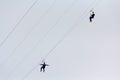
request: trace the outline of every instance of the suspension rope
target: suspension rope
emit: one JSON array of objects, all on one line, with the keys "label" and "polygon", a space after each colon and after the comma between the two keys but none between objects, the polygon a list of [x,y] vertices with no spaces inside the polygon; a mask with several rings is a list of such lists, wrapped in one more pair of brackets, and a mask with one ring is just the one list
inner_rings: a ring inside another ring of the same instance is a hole
[{"label": "suspension rope", "polygon": [[[62,42],[73,30],[77,27],[78,27],[80,21],[81,20],[82,20],[80,17],[85,16],[83,15],[87,12],[85,11],[88,11],[89,7],[93,5],[95,3],[92,3],[84,12],[82,15],[82,16],[79,16],[78,20],[76,20],[76,22],[67,32],[63,37],[63,38],[58,41],[54,46],[43,58],[45,60],[50,54],[50,52],[51,54],[56,47],[57,49],[57,47],[61,42],[62,44]],[[98,3],[96,2],[101,0],[99,0],[94,0],[96,1],[95,5]],[[84,18],[85,17],[83,17],[83,18]],[[79,19],[80,19],[80,20],[79,20]]]},{"label": "suspension rope", "polygon": [[[22,64],[22,62],[23,62],[27,59],[28,55],[31,55],[29,54],[33,52],[30,52],[33,51],[35,48],[36,50],[36,48],[39,44],[41,41],[42,40],[49,34],[51,30],[55,28],[58,23],[64,16],[64,15],[68,13],[69,11],[75,4],[78,0],[74,0],[74,1],[64,12],[58,19],[54,25],[44,34],[43,38],[40,39],[36,44],[31,51],[27,53],[24,57],[21,62],[18,63],[14,68],[14,71],[17,67],[18,66],[21,64]],[[13,70],[12,70],[9,75],[12,75],[10,74],[14,72]],[[8,60],[9,60],[9,59],[8,58]],[[10,77],[11,76],[9,76],[9,77]]]},{"label": "suspension rope", "polygon": [[19,42],[17,46],[16,46],[12,52],[6,59],[3,63],[4,64],[8,62],[11,57],[15,54],[15,52],[23,43],[29,36],[29,33],[30,35],[32,31],[37,28],[37,26],[40,22],[43,18],[43,16],[46,16],[51,9],[52,9],[55,4],[56,0],[54,0],[54,2],[52,4],[47,10],[40,18],[41,20],[39,20],[39,21],[36,25],[35,24],[32,28],[23,39],[23,40]]},{"label": "suspension rope", "polygon": [[25,17],[30,11],[33,7],[38,1],[39,0],[35,0],[34,2],[25,13],[18,22],[17,22],[13,28],[8,34],[5,38],[0,44],[0,47],[5,43],[10,36],[16,29],[21,22],[22,22]]}]

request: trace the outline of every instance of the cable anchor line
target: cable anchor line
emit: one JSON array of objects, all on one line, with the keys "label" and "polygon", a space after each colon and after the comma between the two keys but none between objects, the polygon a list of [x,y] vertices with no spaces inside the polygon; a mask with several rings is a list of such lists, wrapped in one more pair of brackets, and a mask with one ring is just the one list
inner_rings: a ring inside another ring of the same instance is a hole
[{"label": "cable anchor line", "polygon": [[18,26],[23,20],[25,17],[30,11],[33,7],[39,0],[35,0],[33,3],[25,13],[18,22],[17,22],[13,28],[4,39],[0,44],[0,47],[7,41],[11,34],[15,31]]}]

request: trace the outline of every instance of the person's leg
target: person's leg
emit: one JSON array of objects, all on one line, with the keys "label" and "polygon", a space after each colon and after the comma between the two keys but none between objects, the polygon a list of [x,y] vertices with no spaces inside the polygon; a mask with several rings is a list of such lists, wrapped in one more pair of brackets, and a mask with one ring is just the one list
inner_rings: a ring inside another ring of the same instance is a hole
[{"label": "person's leg", "polygon": [[43,68],[43,72],[45,72],[45,68]]},{"label": "person's leg", "polygon": [[92,22],[92,17],[89,17],[90,22]]},{"label": "person's leg", "polygon": [[41,73],[43,68],[41,66],[40,71]]}]

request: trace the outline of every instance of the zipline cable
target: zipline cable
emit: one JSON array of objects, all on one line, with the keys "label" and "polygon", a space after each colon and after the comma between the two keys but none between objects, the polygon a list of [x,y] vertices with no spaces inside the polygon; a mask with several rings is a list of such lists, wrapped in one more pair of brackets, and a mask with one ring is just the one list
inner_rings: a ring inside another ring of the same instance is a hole
[{"label": "zipline cable", "polygon": [[[46,59],[55,48],[68,36],[77,26],[78,28],[79,22],[79,18],[82,16],[80,16],[77,21],[68,31],[63,37],[63,38],[59,40],[49,52],[45,55],[43,59]],[[27,77],[28,77],[30,73],[32,73],[33,70],[36,69],[39,63],[35,66],[35,67],[30,70],[22,79],[23,80]],[[87,9],[88,12],[89,7],[84,11],[86,12]],[[84,18],[84,17],[83,16],[83,18]],[[74,26],[75,26],[75,27],[74,28]],[[40,59],[40,61],[41,61],[41,60]]]},{"label": "zipline cable", "polygon": [[[53,26],[44,34],[43,38],[39,40],[33,48],[32,51],[35,49],[36,49],[36,48],[41,41],[42,39],[43,41],[44,37],[46,37],[52,29],[54,29],[58,23],[62,18],[63,16],[64,18],[65,13],[66,15],[68,11],[69,13],[69,11],[72,7],[72,5],[73,7],[78,0],[74,0],[74,1],[64,12],[59,18]],[[31,51],[27,53],[20,63],[18,63],[14,69],[18,67],[17,66],[21,64],[21,63],[25,61],[26,58],[27,60],[28,54],[29,56],[31,52],[32,53]],[[10,76],[11,74],[12,73],[14,72],[10,72]]]},{"label": "zipline cable", "polygon": [[18,45],[14,48],[12,52],[6,59],[3,63],[4,64],[8,62],[11,57],[15,54],[15,52],[19,47],[20,46],[22,45],[25,40],[29,37],[29,33],[30,35],[32,31],[37,28],[37,25],[41,23],[40,22],[44,17],[45,16],[46,16],[51,9],[52,9],[55,4],[56,0],[54,0],[54,2],[52,4],[45,12],[40,18],[39,22],[35,25],[32,27],[32,28],[23,39],[23,40],[18,43]]},{"label": "zipline cable", "polygon": [[[50,54],[50,52],[51,54],[56,47],[57,49],[57,47],[61,42],[62,44],[62,41],[74,30],[77,26],[78,28],[79,23],[81,19],[79,21],[79,17],[75,24],[71,27],[63,37],[62,39],[57,42],[54,46],[43,58],[45,60]],[[85,12],[89,10],[88,9],[89,7],[84,11]],[[95,0],[98,1],[100,0]],[[84,15],[85,13],[82,14]],[[90,6],[91,6],[91,5],[90,4]],[[84,18],[84,17],[83,16],[83,18]],[[77,23],[77,21],[78,21],[78,22]],[[75,26],[75,27],[74,28],[74,26]]]},{"label": "zipline cable", "polygon": [[25,17],[30,11],[33,7],[39,0],[35,0],[34,2],[25,13],[18,22],[17,22],[13,28],[8,34],[5,38],[0,44],[0,47],[5,43],[10,36],[15,30],[18,26],[23,20]]}]

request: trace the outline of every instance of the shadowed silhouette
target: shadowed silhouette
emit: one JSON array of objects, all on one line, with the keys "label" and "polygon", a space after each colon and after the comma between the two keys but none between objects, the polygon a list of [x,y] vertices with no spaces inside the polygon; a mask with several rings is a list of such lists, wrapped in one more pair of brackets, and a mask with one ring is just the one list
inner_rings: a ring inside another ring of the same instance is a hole
[{"label": "shadowed silhouette", "polygon": [[93,18],[94,20],[95,14],[93,10],[92,13],[91,12],[89,19],[91,23]]},{"label": "shadowed silhouette", "polygon": [[45,67],[49,65],[44,62],[43,64],[39,64],[41,65],[40,72],[45,72]]}]

